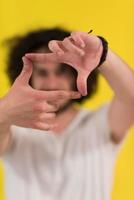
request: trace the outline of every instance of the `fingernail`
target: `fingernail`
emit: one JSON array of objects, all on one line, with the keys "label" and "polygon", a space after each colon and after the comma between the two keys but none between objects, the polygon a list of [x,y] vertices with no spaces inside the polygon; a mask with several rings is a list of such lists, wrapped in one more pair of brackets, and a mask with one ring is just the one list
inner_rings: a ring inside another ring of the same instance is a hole
[{"label": "fingernail", "polygon": [[29,63],[26,57],[24,55],[22,58],[24,66],[24,68],[28,69],[29,67]]},{"label": "fingernail", "polygon": [[28,57],[32,55],[32,53],[26,53],[25,56]]},{"label": "fingernail", "polygon": [[81,96],[81,94],[77,92],[76,92],[72,95],[76,98],[80,98]]},{"label": "fingernail", "polygon": [[23,62],[25,62],[25,56],[22,57]]},{"label": "fingernail", "polygon": [[82,96],[87,96],[87,92],[82,92]]},{"label": "fingernail", "polygon": [[27,64],[25,56],[22,57],[23,63],[25,66]]}]

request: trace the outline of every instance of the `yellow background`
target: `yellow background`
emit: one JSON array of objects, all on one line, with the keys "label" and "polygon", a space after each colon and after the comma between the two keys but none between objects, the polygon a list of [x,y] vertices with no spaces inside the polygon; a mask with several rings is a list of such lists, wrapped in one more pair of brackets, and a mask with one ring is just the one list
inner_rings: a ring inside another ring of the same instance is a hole
[{"label": "yellow background", "polygon": [[118,158],[116,165],[115,177],[113,190],[112,195],[112,200],[133,200],[134,198],[134,129],[133,127],[130,131],[122,148],[122,150],[119,155]]},{"label": "yellow background", "polygon": [[[112,1],[104,0],[97,1],[83,0],[55,0],[57,1],[51,0],[47,1],[43,0],[20,0],[1,0],[0,3],[0,96],[3,96],[7,91],[9,87],[8,80],[4,71],[6,66],[5,62],[6,54],[6,49],[1,45],[2,41],[17,34],[23,34],[32,29],[43,27],[48,27],[59,26],[74,30],[88,31],[93,28],[95,34],[103,35],[109,42],[110,47],[118,54],[122,57],[132,66],[134,66],[133,51],[134,53],[134,28],[133,24],[134,18],[134,14],[133,10],[134,6],[134,0],[128,0],[127,1],[121,0],[110,0]],[[86,102],[84,106],[89,107],[94,107],[98,106],[112,97],[112,93],[109,87],[106,83],[104,79],[100,76],[100,85],[98,93],[92,100]],[[4,196],[3,189],[3,165],[0,169],[0,200],[3,200]]]}]

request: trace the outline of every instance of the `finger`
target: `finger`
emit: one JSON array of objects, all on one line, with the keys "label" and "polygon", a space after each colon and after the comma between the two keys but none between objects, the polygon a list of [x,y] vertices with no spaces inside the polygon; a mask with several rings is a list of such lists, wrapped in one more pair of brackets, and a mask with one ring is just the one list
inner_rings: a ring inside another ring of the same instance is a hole
[{"label": "finger", "polygon": [[47,120],[50,120],[51,118],[51,120],[55,118],[57,116],[55,115],[57,114],[53,113],[49,112],[51,113],[44,113],[36,116],[36,120],[37,119],[41,122],[43,122]]},{"label": "finger", "polygon": [[82,32],[73,32],[72,35],[73,40],[76,42],[77,45],[77,42],[80,43],[80,40],[84,42],[85,46],[87,45],[89,47],[94,47],[96,50],[96,46],[99,47],[97,46],[101,44],[101,40],[96,36],[91,34],[89,35],[88,33]]},{"label": "finger", "polygon": [[71,65],[70,64],[69,60],[71,60],[63,53],[59,52],[57,53],[44,53],[46,54],[42,53],[29,53],[25,55],[25,56],[31,60],[31,61],[36,62],[42,63],[49,62],[64,63]]},{"label": "finger", "polygon": [[58,62],[58,58],[55,53],[29,53],[25,55],[26,57],[35,62]]},{"label": "finger", "polygon": [[34,106],[33,110],[36,114],[37,113],[37,115],[35,115],[35,117],[38,116],[38,113],[40,116],[41,114],[42,113],[51,113],[55,112],[59,109],[58,105],[54,105],[50,104],[45,101],[46,102],[42,101],[44,102],[38,103],[38,104]]},{"label": "finger", "polygon": [[56,125],[58,124],[49,124],[41,122],[35,122],[32,126],[32,128],[40,130],[48,131],[53,129],[58,126]]},{"label": "finger", "polygon": [[76,42],[75,43],[83,48],[86,46],[84,42],[81,37],[81,32],[72,32],[71,35],[72,39]]},{"label": "finger", "polygon": [[33,71],[33,67],[32,63],[29,59],[24,56],[22,59],[23,61],[23,67],[22,71],[17,80],[18,80],[24,83],[28,84]]},{"label": "finger", "polygon": [[84,55],[84,51],[74,44],[73,45],[73,40],[72,42],[71,38],[65,38],[62,42],[63,46],[70,52],[78,54],[82,56]]},{"label": "finger", "polygon": [[53,41],[50,41],[48,45],[50,50],[55,53],[64,53],[64,51],[62,47],[61,46],[61,41],[51,40]]},{"label": "finger", "polygon": [[87,80],[88,76],[84,74],[80,73],[78,73],[77,82],[77,86],[78,90],[81,94],[82,96],[86,96],[87,94]]},{"label": "finger", "polygon": [[59,99],[77,99],[81,97],[80,93],[79,92],[71,91],[61,91],[63,90],[55,91],[39,91],[35,90],[36,93],[35,94],[36,98],[40,100],[44,100],[51,101]]}]

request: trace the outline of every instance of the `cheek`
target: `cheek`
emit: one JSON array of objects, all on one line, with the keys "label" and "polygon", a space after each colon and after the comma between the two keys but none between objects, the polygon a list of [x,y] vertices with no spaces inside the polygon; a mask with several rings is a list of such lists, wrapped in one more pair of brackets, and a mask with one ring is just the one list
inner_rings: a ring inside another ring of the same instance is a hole
[{"label": "cheek", "polygon": [[31,79],[31,84],[34,89],[38,89],[39,90],[41,88],[42,84],[42,79],[35,75],[33,75]]},{"label": "cheek", "polygon": [[77,78],[75,76],[71,76],[70,78],[69,76],[69,80],[68,78],[70,87],[72,90],[77,90],[77,86],[76,82]]},{"label": "cheek", "polygon": [[76,82],[75,78],[71,77],[67,77],[64,82],[67,88],[67,89],[72,90],[76,90]]}]

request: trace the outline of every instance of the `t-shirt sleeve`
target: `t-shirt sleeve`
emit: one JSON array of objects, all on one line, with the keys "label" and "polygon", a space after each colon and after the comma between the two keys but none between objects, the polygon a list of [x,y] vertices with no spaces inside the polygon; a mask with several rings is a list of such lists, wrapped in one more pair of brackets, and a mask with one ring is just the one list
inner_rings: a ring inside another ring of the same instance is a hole
[{"label": "t-shirt sleeve", "polygon": [[112,132],[109,121],[109,113],[110,103],[108,103],[104,105],[95,111],[94,112],[92,116],[91,123],[94,124],[95,127],[94,127],[96,131],[95,131],[97,134],[97,136],[103,138],[105,140],[107,140],[112,141],[111,136]]},{"label": "t-shirt sleeve", "polygon": [[2,157],[5,159],[14,156],[15,158],[18,154],[22,155],[26,154],[26,152],[28,149],[29,146],[29,149],[31,144],[28,139],[27,129],[25,128],[15,126],[11,126],[11,142],[8,148]]}]

